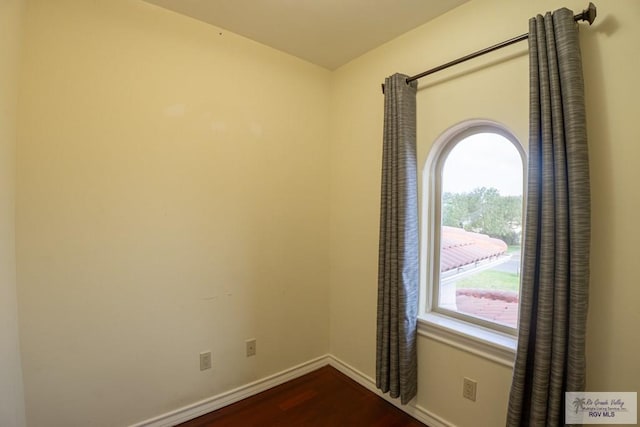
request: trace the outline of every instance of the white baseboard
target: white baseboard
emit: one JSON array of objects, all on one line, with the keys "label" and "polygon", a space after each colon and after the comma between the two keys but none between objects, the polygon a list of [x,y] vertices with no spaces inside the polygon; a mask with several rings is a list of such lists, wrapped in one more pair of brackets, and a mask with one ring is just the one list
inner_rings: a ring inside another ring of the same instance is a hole
[{"label": "white baseboard", "polygon": [[237,388],[194,403],[170,412],[132,425],[129,427],[171,427],[198,417],[257,394],[318,369],[324,366],[329,365],[333,367],[372,392],[376,394],[408,414],[431,427],[455,427],[453,424],[430,412],[413,401],[406,405],[401,405],[399,400],[390,398],[388,394],[383,394],[376,388],[374,380],[346,363],[331,355],[325,355]]},{"label": "white baseboard", "polygon": [[368,376],[332,355],[328,355],[329,365],[341,372],[372,392],[389,402],[406,413],[431,427],[455,427],[454,425],[419,405],[415,404],[415,399],[406,405],[401,405],[399,400],[391,398],[388,394],[384,394],[377,388],[374,380]]},{"label": "white baseboard", "polygon": [[234,389],[186,406],[162,415],[135,424],[129,427],[170,427],[190,420],[234,403],[264,391],[311,372],[329,364],[328,354],[311,360],[283,371]]}]

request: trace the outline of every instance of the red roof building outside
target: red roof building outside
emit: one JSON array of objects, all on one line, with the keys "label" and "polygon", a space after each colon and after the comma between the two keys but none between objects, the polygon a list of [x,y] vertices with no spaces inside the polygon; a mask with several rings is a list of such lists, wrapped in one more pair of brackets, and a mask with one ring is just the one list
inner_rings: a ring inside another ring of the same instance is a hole
[{"label": "red roof building outside", "polygon": [[475,265],[482,261],[494,259],[506,254],[508,247],[506,243],[501,240],[489,237],[488,235],[472,232],[459,228],[443,226],[441,236],[441,253],[440,260],[441,272],[445,272],[471,265]]},{"label": "red roof building outside", "polygon": [[[508,245],[503,241],[483,234],[472,232],[459,228],[443,226],[441,236],[440,266],[443,279],[452,280],[460,273],[479,268],[484,264],[489,268],[512,258],[507,254]],[[515,328],[517,327],[519,296],[517,292],[502,290],[472,289],[457,289],[454,281],[456,311],[485,319]]]}]

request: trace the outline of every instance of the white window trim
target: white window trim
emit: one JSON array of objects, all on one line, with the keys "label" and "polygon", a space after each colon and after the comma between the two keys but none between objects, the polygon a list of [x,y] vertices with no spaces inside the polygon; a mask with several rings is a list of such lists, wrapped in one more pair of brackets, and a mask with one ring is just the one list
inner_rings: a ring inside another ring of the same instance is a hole
[{"label": "white window trim", "polygon": [[494,362],[507,367],[513,368],[517,346],[517,340],[515,336],[505,334],[434,312],[425,312],[418,317],[418,334],[422,336]]},{"label": "white window trim", "polygon": [[[420,315],[418,319],[418,334],[461,350],[484,358],[507,367],[513,368],[517,346],[517,336],[484,327],[480,325],[433,311],[433,297],[431,268],[434,264],[434,253],[430,250],[435,234],[435,222],[429,220],[435,216],[434,193],[438,194],[435,163],[452,139],[458,139],[463,135],[485,130],[501,134],[514,143],[526,160],[525,151],[509,129],[497,122],[483,119],[476,119],[463,122],[445,131],[435,142],[424,165],[422,181],[423,188],[422,194],[421,235],[420,280],[423,297],[420,298]],[[523,171],[523,179],[526,183],[526,166]],[[524,193],[523,201],[527,197]]]}]

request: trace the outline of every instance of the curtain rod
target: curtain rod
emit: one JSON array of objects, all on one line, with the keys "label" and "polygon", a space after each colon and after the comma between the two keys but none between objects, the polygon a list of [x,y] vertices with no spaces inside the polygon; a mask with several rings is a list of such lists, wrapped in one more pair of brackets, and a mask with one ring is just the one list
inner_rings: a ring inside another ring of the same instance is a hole
[{"label": "curtain rod", "polygon": [[[526,33],[467,55],[444,64],[407,78],[406,81],[408,83],[458,64],[510,45],[528,39],[529,35],[530,34]],[[595,20],[597,12],[596,6],[590,2],[587,9],[583,10],[581,13],[574,15],[574,21],[587,21],[591,25]],[[384,95],[384,82],[382,85],[382,91]]]}]

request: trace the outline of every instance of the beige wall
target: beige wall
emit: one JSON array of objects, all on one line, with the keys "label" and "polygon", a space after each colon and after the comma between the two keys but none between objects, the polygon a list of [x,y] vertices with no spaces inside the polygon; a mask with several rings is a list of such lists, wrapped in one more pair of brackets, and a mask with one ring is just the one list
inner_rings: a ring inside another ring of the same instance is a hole
[{"label": "beige wall", "polygon": [[[17,153],[17,266],[19,285],[19,308],[28,422],[30,426],[108,426],[125,425],[151,418],[328,353],[328,112],[330,72],[240,37],[140,1],[29,0],[23,82],[20,101],[20,142]],[[213,351],[213,370],[199,372],[199,354],[203,350]],[[245,339],[257,337],[257,357],[245,358]]]},{"label": "beige wall", "polygon": [[8,427],[25,426],[23,388],[18,335],[15,260],[15,157],[19,59],[21,49],[24,0],[1,0],[0,5],[0,425]]},{"label": "beige wall", "polygon": [[[437,19],[361,57],[333,73],[332,87],[330,252],[331,262],[331,353],[373,378],[375,374],[375,325],[379,196],[383,97],[379,88],[385,77],[399,71],[412,75],[467,53],[526,32],[528,18],[537,13],[566,6],[580,12],[587,3],[575,0],[518,1],[474,0]],[[640,275],[634,268],[640,233],[634,226],[640,205],[633,183],[640,180],[640,171],[634,164],[640,153],[637,123],[639,90],[635,80],[640,59],[635,53],[640,39],[640,3],[628,0],[599,4],[599,17],[593,28],[581,27],[591,158],[593,219],[592,271],[588,345],[588,389],[604,391],[637,391],[640,387],[640,372],[636,363],[640,347],[632,332],[639,327]],[[422,166],[433,141],[447,128],[467,118],[487,118],[504,123],[526,144],[528,121],[528,62],[525,42],[419,81],[418,97],[418,150]],[[462,426],[495,426],[504,424],[511,373],[510,369],[423,337],[419,339],[419,388],[417,404],[441,419]],[[478,380],[478,400],[474,403],[461,398],[461,386],[464,375]]]},{"label": "beige wall", "polygon": [[[29,0],[18,123],[16,228],[20,333],[28,423],[32,426],[126,425],[173,410],[329,352],[370,377],[374,376],[375,321],[382,98],[379,86],[385,76],[398,72],[414,74],[463,54],[527,31],[526,19],[537,12],[565,6],[581,11],[583,0],[510,1],[474,0],[331,73],[253,42],[139,1]],[[637,124],[639,90],[633,79],[640,65],[636,46],[640,38],[640,4],[633,0],[601,3],[596,26],[581,29],[592,163],[593,233],[591,300],[588,347],[588,389],[634,391],[640,387],[636,358],[640,346],[631,331],[640,326],[638,276],[634,266],[639,231],[631,226],[640,207],[632,185],[640,179],[633,160],[639,156]],[[527,45],[520,44],[420,81],[418,96],[419,156],[422,164],[435,137],[464,118],[486,118],[503,122],[526,144],[527,126]],[[507,368],[421,336],[418,404],[437,417],[463,427],[503,425],[511,371]],[[0,424],[21,425],[21,384],[17,349],[13,236],[15,95],[1,98],[3,124],[0,128],[1,317]],[[15,92],[21,2],[8,0],[1,5],[0,89]],[[478,380],[477,403],[460,398],[463,375]],[[198,352],[213,350],[213,370],[198,371]],[[258,357],[244,358],[244,339],[258,338]]]}]

